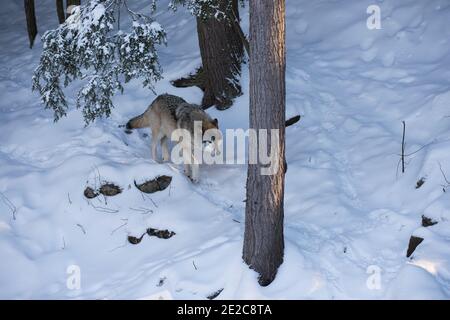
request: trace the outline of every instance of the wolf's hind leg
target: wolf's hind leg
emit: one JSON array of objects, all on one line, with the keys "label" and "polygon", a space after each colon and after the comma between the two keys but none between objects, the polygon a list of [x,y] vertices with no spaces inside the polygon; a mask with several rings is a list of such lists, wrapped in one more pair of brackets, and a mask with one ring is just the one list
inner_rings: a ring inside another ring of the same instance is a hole
[{"label": "wolf's hind leg", "polygon": [[189,178],[191,178],[191,173],[192,175],[191,168],[191,160],[190,156],[185,153],[187,152],[183,152],[184,170],[185,175]]},{"label": "wolf's hind leg", "polygon": [[193,164],[189,167],[191,167],[191,173],[190,177],[193,183],[197,183],[199,180],[199,164]]},{"label": "wolf's hind leg", "polygon": [[199,164],[195,158],[194,155],[191,155],[191,160],[192,162],[190,166],[191,172],[191,173],[190,177],[193,183],[197,183],[199,180]]},{"label": "wolf's hind leg", "polygon": [[170,156],[168,146],[168,140],[167,136],[163,136],[161,140],[162,152],[163,161],[168,161],[170,160]]},{"label": "wolf's hind leg", "polygon": [[159,134],[159,128],[156,128],[152,127],[152,134],[151,151],[152,157],[154,161],[159,162],[157,156],[157,146],[161,139],[161,138]]}]

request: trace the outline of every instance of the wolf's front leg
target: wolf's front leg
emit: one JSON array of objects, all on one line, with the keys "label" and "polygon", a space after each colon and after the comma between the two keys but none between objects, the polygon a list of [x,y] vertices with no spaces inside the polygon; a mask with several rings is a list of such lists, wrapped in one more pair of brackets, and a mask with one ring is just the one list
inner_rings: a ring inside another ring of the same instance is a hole
[{"label": "wolf's front leg", "polygon": [[187,177],[191,178],[191,165],[189,164],[184,164],[184,172]]},{"label": "wolf's front leg", "polygon": [[157,147],[158,141],[156,137],[152,137],[151,147],[151,151],[152,159],[157,162],[158,162],[157,155]]},{"label": "wolf's front leg", "polygon": [[187,177],[191,178],[191,160],[189,155],[188,155],[186,151],[184,151],[183,154],[184,168],[184,172]]},{"label": "wolf's front leg", "polygon": [[199,164],[195,164],[195,163],[191,165],[191,178],[192,182],[197,183],[199,182]]},{"label": "wolf's front leg", "polygon": [[169,161],[170,159],[170,155],[168,145],[168,139],[165,135],[161,140],[162,152],[163,161]]}]

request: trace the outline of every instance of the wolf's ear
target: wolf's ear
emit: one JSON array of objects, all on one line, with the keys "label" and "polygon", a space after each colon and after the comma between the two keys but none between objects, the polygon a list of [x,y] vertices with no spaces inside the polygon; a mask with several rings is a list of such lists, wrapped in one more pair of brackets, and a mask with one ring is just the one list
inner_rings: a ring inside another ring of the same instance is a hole
[{"label": "wolf's ear", "polygon": [[218,119],[216,118],[212,120],[212,122],[217,128],[218,126]]}]

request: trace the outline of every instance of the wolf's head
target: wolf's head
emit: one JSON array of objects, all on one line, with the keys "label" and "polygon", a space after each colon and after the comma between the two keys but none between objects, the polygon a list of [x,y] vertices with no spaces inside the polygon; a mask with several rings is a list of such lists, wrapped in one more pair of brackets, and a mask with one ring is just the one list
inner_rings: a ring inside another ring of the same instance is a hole
[{"label": "wolf's head", "polygon": [[219,129],[218,120],[207,117],[207,118],[202,121],[203,140],[203,144],[206,150],[212,147],[211,153],[212,151],[217,155],[221,155],[222,141],[222,134]]}]

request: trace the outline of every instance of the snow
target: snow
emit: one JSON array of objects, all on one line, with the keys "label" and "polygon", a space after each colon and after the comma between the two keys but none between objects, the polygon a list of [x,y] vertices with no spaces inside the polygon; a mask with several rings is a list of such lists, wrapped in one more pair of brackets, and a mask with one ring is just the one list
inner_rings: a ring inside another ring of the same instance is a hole
[{"label": "snow", "polygon": [[[450,295],[450,187],[446,177],[450,178],[450,30],[449,26],[450,4],[447,0],[415,1],[411,0],[375,2],[381,7],[382,30],[368,30],[366,8],[374,3],[365,0],[331,1],[287,0],[287,117],[302,114],[300,122],[287,129],[287,163],[285,206],[285,259],[274,282],[269,287],[260,287],[253,272],[241,260],[244,224],[246,167],[242,165],[202,166],[200,185],[191,185],[178,166],[154,163],[150,158],[148,130],[140,130],[128,135],[119,126],[146,109],[155,96],[137,80],[128,84],[123,95],[115,96],[112,116],[85,127],[80,110],[75,110],[74,101],[79,84],[67,88],[70,108],[67,116],[54,124],[51,112],[44,109],[35,93],[30,92],[31,75],[38,62],[42,46],[38,38],[34,48],[29,51],[22,5],[12,1],[5,2],[0,10],[0,93],[0,257],[0,298],[113,299],[142,299],[162,296],[175,298],[202,299],[222,288],[219,298],[332,299],[448,299]],[[176,94],[191,102],[201,102],[201,91],[195,88],[179,89],[172,87],[169,81],[192,72],[200,63],[195,21],[184,8],[166,12],[163,0],[155,18],[166,29],[168,46],[160,48],[159,54],[165,78],[156,84],[155,92]],[[218,120],[221,128],[248,128],[248,72],[245,66],[242,81],[244,95],[227,111],[208,110]],[[140,182],[162,174],[173,176],[171,187],[161,192],[144,197],[134,186],[134,180]],[[124,190],[118,196],[87,201],[82,194],[86,186],[96,187],[104,181],[116,183]],[[44,0],[37,8],[39,34],[57,26],[54,1]],[[148,227],[173,230],[177,234],[168,240],[145,236],[139,245],[128,244],[127,235],[140,236]],[[80,289],[67,288],[68,268],[73,265],[80,266]],[[406,172],[398,166],[401,151],[402,121],[406,121]],[[424,238],[410,259],[405,256],[411,234]],[[374,289],[367,285],[372,270],[379,270],[380,286]],[[151,10],[147,1],[135,1],[133,10]],[[439,223],[426,228],[421,226],[422,214]],[[248,29],[247,8],[242,12],[244,30]],[[423,176],[426,182],[416,190],[416,182]]]}]

